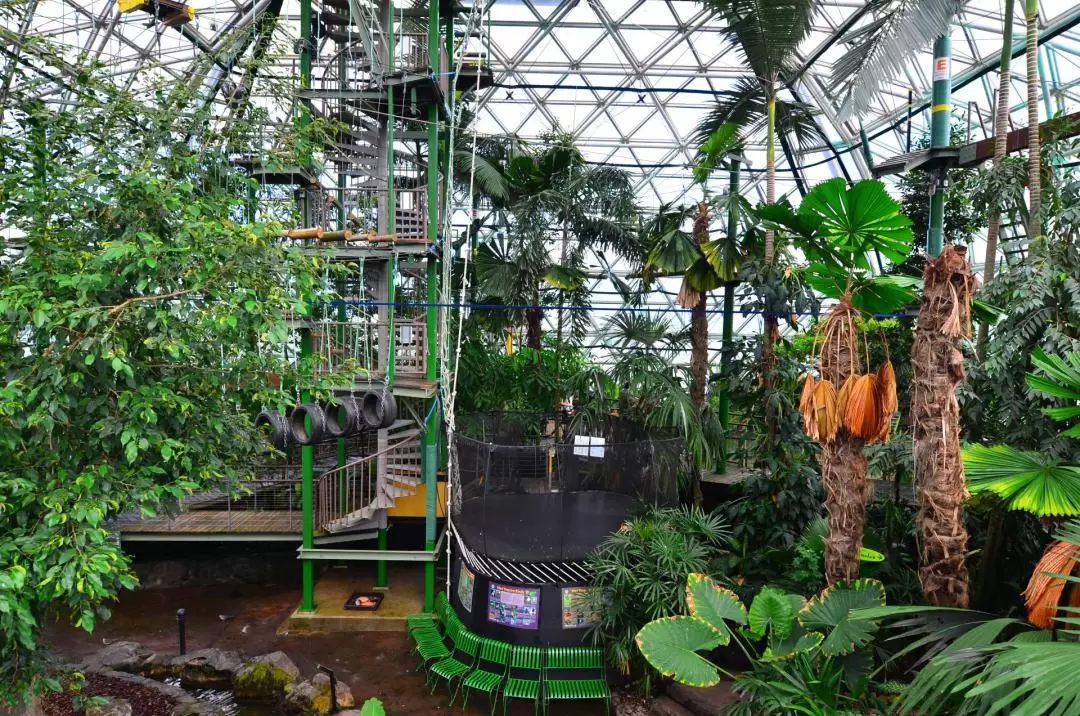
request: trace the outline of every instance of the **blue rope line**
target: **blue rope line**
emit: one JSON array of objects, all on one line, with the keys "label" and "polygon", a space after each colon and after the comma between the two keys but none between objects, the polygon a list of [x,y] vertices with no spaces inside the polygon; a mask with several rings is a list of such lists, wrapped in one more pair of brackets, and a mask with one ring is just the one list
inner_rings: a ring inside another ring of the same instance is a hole
[{"label": "blue rope line", "polygon": [[[438,308],[488,310],[558,310],[558,306],[549,305],[503,304],[400,302],[392,302],[345,300],[313,302],[313,305],[350,305],[364,307],[388,307],[392,305],[396,308]],[[571,305],[563,306],[562,310],[572,311],[631,312],[668,314],[675,313],[697,313],[697,309],[640,307],[627,306],[615,307],[605,307]],[[816,317],[821,315],[822,311],[776,311],[772,312],[753,310],[734,309],[730,314],[748,316],[758,315],[787,316],[809,316]],[[909,313],[881,313],[873,314],[873,318],[915,318]],[[706,315],[721,315],[729,313],[721,308],[703,310]]]}]

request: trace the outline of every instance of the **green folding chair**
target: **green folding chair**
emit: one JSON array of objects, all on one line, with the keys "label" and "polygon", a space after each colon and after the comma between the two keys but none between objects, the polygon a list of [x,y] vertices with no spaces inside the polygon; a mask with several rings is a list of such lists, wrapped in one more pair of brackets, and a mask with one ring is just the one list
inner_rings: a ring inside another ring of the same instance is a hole
[{"label": "green folding chair", "polygon": [[550,702],[560,700],[605,700],[605,713],[610,714],[610,691],[606,679],[604,656],[602,649],[591,647],[553,647],[548,649],[543,691],[544,713],[548,713]]},{"label": "green folding chair", "polygon": [[449,601],[444,592],[440,592],[436,597],[434,605],[435,609],[434,613],[426,612],[407,616],[406,620],[408,633],[411,633],[416,630],[438,629],[440,625],[445,629],[445,622],[443,619],[445,612],[449,607]]},{"label": "green folding chair", "polygon": [[491,698],[491,713],[494,714],[498,693],[508,673],[509,663],[510,645],[500,641],[482,638],[479,658],[475,669],[468,674],[462,681],[463,699],[462,708],[466,708],[469,691],[471,689],[489,694]]},{"label": "green folding chair", "polygon": [[435,677],[431,690],[433,694],[438,684],[438,678],[445,678],[450,696],[450,706],[454,703],[462,678],[476,666],[480,644],[480,637],[462,627],[454,641],[450,656],[438,661],[429,668],[429,676]]},{"label": "green folding chair", "polygon": [[503,691],[503,714],[506,715],[509,698],[531,700],[534,704],[534,716],[538,713],[541,700],[541,681],[543,677],[543,651],[540,647],[524,646],[511,647],[510,662],[507,679]]},{"label": "green folding chair", "polygon": [[432,662],[442,660],[452,656],[452,651],[446,646],[446,639],[450,639],[451,644],[455,643],[464,627],[457,615],[451,609],[445,617],[445,634],[440,633],[436,630],[416,630],[411,635],[415,643],[414,651],[418,658],[418,668],[423,668]]}]

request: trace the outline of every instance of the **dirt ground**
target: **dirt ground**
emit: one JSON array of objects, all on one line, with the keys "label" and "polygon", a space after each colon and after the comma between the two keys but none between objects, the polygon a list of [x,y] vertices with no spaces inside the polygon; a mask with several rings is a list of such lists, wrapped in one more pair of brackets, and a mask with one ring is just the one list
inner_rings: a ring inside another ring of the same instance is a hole
[{"label": "dirt ground", "polygon": [[[46,627],[43,641],[57,655],[76,661],[102,648],[104,642],[134,640],[162,653],[178,653],[176,610],[185,608],[187,651],[211,647],[235,650],[251,656],[281,649],[298,665],[304,678],[313,675],[319,663],[334,669],[338,679],[349,685],[358,703],[373,696],[382,700],[390,716],[434,714],[487,714],[491,707],[484,697],[473,695],[479,708],[448,707],[445,687],[430,694],[412,656],[405,632],[371,632],[313,636],[277,635],[276,630],[300,602],[300,589],[290,586],[246,585],[238,586],[192,587],[141,590],[124,594],[113,608],[113,616],[89,635],[66,624],[51,624]],[[605,713],[601,703],[569,702],[552,706],[552,713],[588,716]],[[524,716],[533,712],[531,704],[511,702],[510,714]]]}]

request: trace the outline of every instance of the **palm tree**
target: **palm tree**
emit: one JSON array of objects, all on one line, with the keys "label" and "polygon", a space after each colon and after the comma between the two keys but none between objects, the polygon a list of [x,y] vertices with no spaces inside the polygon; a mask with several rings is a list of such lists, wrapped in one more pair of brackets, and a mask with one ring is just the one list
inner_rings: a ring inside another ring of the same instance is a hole
[{"label": "palm tree", "polygon": [[[736,81],[734,89],[717,101],[716,106],[699,126],[699,134],[707,136],[727,121],[742,126],[744,134],[765,130],[766,154],[766,203],[776,202],[775,171],[777,130],[783,142],[790,135],[802,144],[823,137],[813,118],[813,108],[797,102],[786,102],[779,97],[782,81],[798,72],[795,62],[797,50],[810,31],[816,4],[813,0],[704,0],[705,6],[714,9],[726,22],[725,34],[730,43],[736,47],[752,74]],[[779,317],[767,314],[764,318],[762,373],[767,385],[774,361],[774,341],[779,332]],[[775,238],[772,231],[766,231],[764,243],[764,264],[771,267],[775,253]],[[775,430],[770,419],[769,435],[771,440]]]},{"label": "palm tree", "polygon": [[542,289],[545,285],[557,291],[559,309],[557,343],[561,344],[565,328],[573,341],[582,339],[591,322],[586,311],[572,310],[566,322],[561,307],[568,299],[576,306],[588,306],[589,293],[585,288],[587,253],[606,249],[625,257],[637,254],[636,199],[629,174],[618,168],[589,165],[575,145],[572,136],[555,130],[545,136],[542,146],[522,150],[505,161],[506,196],[495,203],[505,216],[502,233],[478,248],[477,276],[482,291],[493,298],[513,306],[527,306],[509,312],[510,317],[523,317],[526,328],[526,344],[539,351],[542,347]]},{"label": "palm tree", "polygon": [[1038,34],[1039,6],[1038,0],[1026,0],[1026,57],[1028,128],[1029,200],[1029,213],[1028,240],[1036,240],[1041,234],[1041,159],[1039,109]]},{"label": "palm tree", "polygon": [[[746,245],[735,236],[725,235],[715,241],[710,239],[710,221],[715,209],[725,207],[737,212],[743,207],[737,195],[709,198],[708,181],[711,174],[737,145],[735,124],[725,123],[711,134],[701,148],[698,162],[694,168],[695,183],[701,188],[702,198],[696,205],[676,207],[667,204],[646,224],[644,244],[646,248],[642,273],[646,288],[660,274],[681,274],[683,278],[676,302],[683,308],[691,311],[690,324],[691,372],[690,399],[700,412],[705,404],[708,375],[708,335],[707,293],[737,279],[737,272],[745,256]],[[688,234],[683,227],[688,220],[692,223],[692,231]]]},{"label": "palm tree", "polygon": [[762,207],[758,212],[776,228],[794,236],[795,242],[811,262],[805,279],[818,293],[838,300],[821,326],[819,338],[820,380],[807,376],[800,405],[806,434],[821,444],[822,482],[825,489],[829,529],[825,554],[826,578],[830,584],[857,578],[866,508],[870,495],[864,446],[887,438],[896,406],[895,377],[888,361],[875,372],[860,358],[869,354],[857,323],[860,318],[894,311],[913,300],[912,285],[918,281],[907,276],[874,276],[867,255],[877,250],[898,265],[910,254],[912,241],[911,223],[879,181],[862,181],[847,189],[845,179],[837,178],[818,184],[805,196],[797,214],[785,203]]},{"label": "palm tree", "polygon": [[[1003,36],[999,70],[999,86],[994,127],[995,135],[993,163],[995,168],[999,168],[1002,158],[1007,154],[1007,142],[1010,96],[1012,40],[1013,34],[1013,17],[1015,0],[1005,0]],[[984,261],[983,284],[987,283],[993,279],[996,268],[996,256],[1002,208],[999,198],[995,195],[988,210],[987,242]],[[990,322],[982,321],[979,326],[976,345],[979,358],[984,358]]]}]

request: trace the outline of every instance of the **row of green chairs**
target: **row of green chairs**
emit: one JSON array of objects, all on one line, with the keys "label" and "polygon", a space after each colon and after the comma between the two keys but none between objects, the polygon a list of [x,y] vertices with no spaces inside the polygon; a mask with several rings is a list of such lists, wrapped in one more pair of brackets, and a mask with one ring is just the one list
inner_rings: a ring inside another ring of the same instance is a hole
[{"label": "row of green chairs", "polygon": [[504,716],[510,699],[533,701],[534,715],[542,709],[547,714],[551,701],[592,699],[604,701],[606,713],[610,714],[610,692],[606,680],[602,649],[586,647],[541,647],[520,646],[481,637],[470,632],[456,615],[445,595],[440,593],[435,602],[435,614],[414,615],[407,618],[407,625],[418,659],[418,666],[427,670],[426,681],[434,692],[440,678],[446,681],[452,706],[459,692],[463,695],[462,708],[466,706],[470,690],[490,694],[494,714],[500,693],[503,698]]}]

